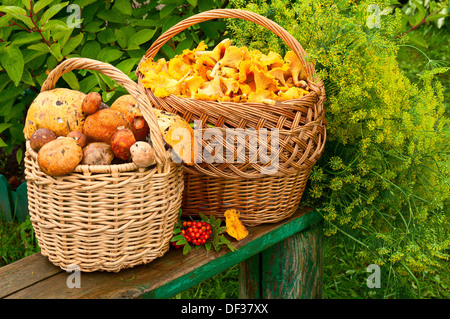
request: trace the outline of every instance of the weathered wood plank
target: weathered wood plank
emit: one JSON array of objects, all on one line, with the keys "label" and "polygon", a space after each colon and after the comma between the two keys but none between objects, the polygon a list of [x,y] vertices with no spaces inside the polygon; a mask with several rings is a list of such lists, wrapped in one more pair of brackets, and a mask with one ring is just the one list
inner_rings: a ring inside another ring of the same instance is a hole
[{"label": "weathered wood plank", "polygon": [[4,266],[0,268],[0,298],[4,298],[16,292],[33,285],[63,271],[60,268],[53,265],[48,261],[48,259],[40,254],[35,254],[22,259],[14,263]]},{"label": "weathered wood plank", "polygon": [[261,299],[261,253],[259,253],[241,262],[239,266],[239,299]]},{"label": "weathered wood plank", "polygon": [[261,281],[261,297],[264,299],[304,299],[321,298],[322,294],[323,270],[323,256],[322,233],[318,227],[293,235],[274,245],[265,250],[261,254],[261,272],[262,276]]},{"label": "weathered wood plank", "polygon": [[268,247],[300,231],[320,222],[322,218],[318,212],[307,208],[300,210],[294,215],[282,222],[275,224],[268,224],[249,228],[249,235],[244,240],[232,243],[239,250],[232,252],[225,248],[217,252],[213,251],[207,252],[203,249],[194,250],[184,257],[181,250],[171,250],[164,256],[146,265],[139,266],[116,273],[98,272],[81,274],[81,288],[68,288],[66,283],[69,273],[62,272],[8,296],[8,298],[53,298],[57,299],[66,298],[137,298],[141,297],[152,298],[168,298],[178,293],[194,286],[203,281],[254,255]]}]

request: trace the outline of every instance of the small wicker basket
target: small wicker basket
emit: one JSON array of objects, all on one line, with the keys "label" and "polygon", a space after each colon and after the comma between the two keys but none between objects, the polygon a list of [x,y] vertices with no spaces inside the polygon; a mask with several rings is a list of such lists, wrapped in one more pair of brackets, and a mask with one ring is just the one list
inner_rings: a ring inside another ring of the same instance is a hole
[{"label": "small wicker basket", "polygon": [[[203,157],[192,167],[185,166],[185,187],[182,206],[183,214],[196,216],[200,213],[223,218],[225,210],[232,208],[241,211],[240,218],[244,224],[249,226],[279,221],[292,215],[299,205],[310,171],[322,154],[326,139],[326,123],[323,102],[325,95],[323,82],[316,76],[314,65],[305,59],[306,54],[299,42],[284,29],[274,22],[253,12],[236,9],[218,9],[200,13],[178,23],[161,35],[149,48],[139,65],[149,58],[154,58],[163,45],[174,36],[193,25],[208,20],[220,18],[238,18],[254,22],[272,31],[284,41],[299,58],[305,68],[310,93],[298,99],[279,102],[274,105],[259,103],[239,103],[206,101],[172,95],[162,98],[156,97],[150,89],[145,90],[154,107],[178,114],[189,122],[201,121],[202,127],[196,131],[202,135],[202,149],[214,148],[219,143],[224,150],[222,158],[212,163]],[[225,134],[228,128],[259,131],[259,129],[274,130],[278,131],[278,145],[272,146],[270,139],[258,137],[259,149],[276,156],[277,172],[268,174],[264,170],[274,166],[274,161],[255,161],[248,143],[245,147],[245,161],[230,162],[226,160],[225,153],[232,153],[236,158],[239,151],[236,145],[230,146],[225,139],[211,137],[205,138],[204,134],[211,126]],[[137,68],[138,81],[142,81],[144,76]]]},{"label": "small wicker basket", "polygon": [[129,93],[135,97],[150,128],[151,140],[155,150],[157,165],[147,168],[139,168],[133,163],[109,165],[78,165],[73,172],[65,176],[53,177],[44,173],[37,164],[37,154],[31,148],[28,140],[25,158],[25,169],[28,191],[29,212],[41,252],[54,264],[66,270],[70,267],[77,267],[83,272],[102,271],[116,272],[122,269],[148,263],[164,254],[170,247],[169,243],[180,207],[183,189],[183,172],[182,165],[173,163],[165,149],[155,115],[142,88],[113,66],[94,60],[82,58],[73,58],[63,62],[52,71],[43,85],[41,91],[51,90],[63,74],[75,69],[85,69],[98,71],[110,77],[126,88]]}]

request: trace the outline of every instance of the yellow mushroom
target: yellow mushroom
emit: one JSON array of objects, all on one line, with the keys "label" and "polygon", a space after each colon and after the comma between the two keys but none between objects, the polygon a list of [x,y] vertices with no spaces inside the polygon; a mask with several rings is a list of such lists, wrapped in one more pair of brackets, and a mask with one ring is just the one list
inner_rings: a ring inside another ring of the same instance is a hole
[{"label": "yellow mushroom", "polygon": [[175,57],[169,61],[168,68],[168,73],[173,79],[178,80],[179,80],[184,76],[190,71],[192,71],[192,67],[191,65],[184,62],[182,58],[178,57]]},{"label": "yellow mushroom", "polygon": [[273,92],[265,90],[257,90],[248,94],[248,102],[264,103],[271,104],[275,104],[276,95]]},{"label": "yellow mushroom", "polygon": [[287,91],[281,92],[279,94],[277,100],[281,101],[295,99],[301,98],[303,96],[307,94],[309,94],[309,92],[300,88],[294,86],[294,87],[289,88]]},{"label": "yellow mushroom", "polygon": [[205,82],[206,81],[202,78],[203,77],[198,75],[194,75],[187,78],[183,81],[183,95],[186,96],[193,98],[195,94],[198,90]]},{"label": "yellow mushroom", "polygon": [[234,79],[224,77],[220,77],[220,80],[222,84],[225,89],[224,92],[226,96],[230,96],[232,93],[236,93],[239,91],[240,85],[239,87],[239,82]]},{"label": "yellow mushroom", "polygon": [[198,89],[198,93],[208,95],[212,97],[216,97],[216,99],[224,96],[224,92],[222,90],[220,78],[221,77],[217,76],[212,80],[210,81],[205,83],[202,87]]},{"label": "yellow mushroom", "polygon": [[238,69],[233,68],[229,67],[222,67],[221,70],[221,74],[224,78],[225,77],[232,79],[237,80],[239,79],[239,73]]},{"label": "yellow mushroom", "polygon": [[262,91],[264,90],[273,92],[277,91],[277,81],[274,76],[273,76],[268,73],[261,70],[256,67],[253,67],[254,79],[254,80],[256,87],[256,91]]},{"label": "yellow mushroom", "polygon": [[217,63],[223,57],[227,48],[230,47],[231,43],[231,40],[229,39],[225,39],[216,45],[216,46],[211,52],[210,57],[214,59]]},{"label": "yellow mushroom", "polygon": [[268,67],[269,69],[278,68],[282,67],[284,65],[284,61],[280,54],[279,54],[275,52],[271,51],[266,55],[262,54],[259,60],[263,65]]},{"label": "yellow mushroom", "polygon": [[243,59],[243,54],[242,52],[238,47],[234,46],[229,46],[225,51],[224,55],[220,61],[219,59],[219,63],[223,66],[232,67],[238,69],[239,65]]},{"label": "yellow mushroom", "polygon": [[240,83],[245,83],[253,80],[253,74],[252,65],[253,65],[252,61],[248,60],[243,60],[239,66],[239,79],[238,79]]},{"label": "yellow mushroom", "polygon": [[306,72],[300,60],[296,54],[292,51],[288,51],[285,56],[285,60],[290,63],[289,64],[289,71],[293,79],[293,81],[294,85],[298,86],[300,80],[305,80],[306,78]]},{"label": "yellow mushroom", "polygon": [[276,79],[277,79],[282,86],[286,86],[286,83],[284,75],[285,73],[289,68],[289,66],[285,64],[284,63],[281,67],[277,67],[270,70],[268,73]]}]

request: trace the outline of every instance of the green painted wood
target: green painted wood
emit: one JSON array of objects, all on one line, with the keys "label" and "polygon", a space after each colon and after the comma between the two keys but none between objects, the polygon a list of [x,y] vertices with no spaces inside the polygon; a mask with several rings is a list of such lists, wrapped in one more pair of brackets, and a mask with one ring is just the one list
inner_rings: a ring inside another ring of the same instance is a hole
[{"label": "green painted wood", "polygon": [[24,222],[27,218],[29,216],[28,201],[27,190],[27,186],[26,182],[21,183],[14,193],[13,194],[15,198],[14,201],[14,206],[15,218],[20,222]]},{"label": "green painted wood", "polygon": [[239,265],[239,299],[261,299],[261,253],[256,254],[243,261]]},{"label": "green painted wood", "polygon": [[13,219],[12,209],[13,197],[11,191],[11,187],[8,181],[5,176],[0,174],[0,217],[1,221],[12,221]]},{"label": "green painted wood", "polygon": [[323,248],[322,233],[320,228],[316,228],[295,234],[264,250],[261,254],[261,297],[264,299],[310,299],[322,297],[323,267]]},{"label": "green painted wood", "polygon": [[[163,256],[146,265],[137,266],[133,268],[123,270],[118,273],[97,272],[81,274],[81,289],[69,289],[66,283],[69,273],[61,272],[44,279],[37,281],[25,288],[9,294],[7,298],[15,299],[38,298],[54,298],[58,299],[67,298],[77,299],[84,298],[170,298],[178,293],[190,288],[205,280],[254,255],[282,240],[320,223],[322,219],[321,214],[308,208],[302,208],[292,216],[277,224],[266,224],[249,228],[249,235],[239,242],[232,240],[232,244],[239,250],[232,252],[225,248],[218,252],[212,251],[206,252],[206,249],[193,250],[187,255],[183,255],[181,250],[172,249]],[[22,277],[31,276],[27,273],[21,273]],[[3,278],[0,267],[0,282]]]}]

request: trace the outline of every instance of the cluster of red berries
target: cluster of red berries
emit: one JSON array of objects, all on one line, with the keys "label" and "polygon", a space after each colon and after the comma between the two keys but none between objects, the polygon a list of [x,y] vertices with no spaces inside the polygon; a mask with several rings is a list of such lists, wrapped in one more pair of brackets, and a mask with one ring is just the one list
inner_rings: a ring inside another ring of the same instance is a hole
[{"label": "cluster of red berries", "polygon": [[[191,221],[185,221],[182,223],[183,229],[181,229],[181,233],[186,239],[186,241],[198,246],[206,243],[212,233],[211,225],[207,222]],[[181,245],[176,245],[174,241],[171,244],[177,248],[181,248]]]}]

